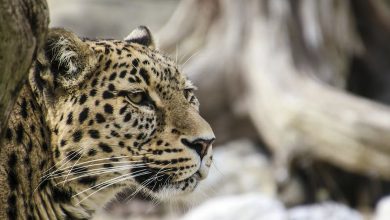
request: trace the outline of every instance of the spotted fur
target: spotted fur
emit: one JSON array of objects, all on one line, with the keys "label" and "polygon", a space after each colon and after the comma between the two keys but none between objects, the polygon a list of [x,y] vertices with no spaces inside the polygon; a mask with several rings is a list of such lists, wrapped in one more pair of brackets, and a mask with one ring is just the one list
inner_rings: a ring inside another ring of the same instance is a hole
[{"label": "spotted fur", "polygon": [[0,150],[0,219],[90,219],[97,208],[101,207],[119,192],[130,189],[135,193],[141,192],[158,199],[181,197],[193,191],[200,180],[206,177],[212,159],[211,152],[211,144],[214,139],[214,135],[209,125],[198,113],[198,102],[193,93],[194,87],[180,72],[172,60],[155,49],[154,41],[146,27],[139,27],[123,40],[100,40],[80,39],[72,33],[63,29],[54,29],[50,30],[44,50],[38,56],[31,69],[28,82],[23,86],[11,115]]}]

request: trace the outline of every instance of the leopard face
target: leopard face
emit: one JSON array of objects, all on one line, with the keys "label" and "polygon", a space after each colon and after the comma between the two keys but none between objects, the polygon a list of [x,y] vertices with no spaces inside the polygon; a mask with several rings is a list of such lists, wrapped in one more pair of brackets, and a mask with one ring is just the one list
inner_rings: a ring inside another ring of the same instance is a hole
[{"label": "leopard face", "polygon": [[98,40],[80,39],[70,32],[60,29],[52,29],[49,34],[44,54],[39,57],[35,65],[39,74],[29,79],[40,89],[46,108],[46,119],[51,131],[51,141],[53,148],[53,160],[55,165],[46,176],[60,184],[69,185],[74,192],[73,196],[80,196],[80,201],[93,196],[110,197],[123,188],[129,187],[155,197],[160,198],[184,195],[194,191],[200,181],[206,177],[212,160],[212,143],[215,138],[209,124],[198,114],[199,104],[193,92],[195,88],[191,83],[179,70],[177,66],[171,59],[154,49],[153,40],[148,29],[142,26],[134,31],[124,40]]}]

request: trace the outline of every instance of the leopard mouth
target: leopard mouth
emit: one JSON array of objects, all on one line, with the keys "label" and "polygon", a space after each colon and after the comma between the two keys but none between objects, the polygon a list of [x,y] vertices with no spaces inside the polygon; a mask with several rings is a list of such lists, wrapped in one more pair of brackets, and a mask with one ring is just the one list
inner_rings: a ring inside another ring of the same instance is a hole
[{"label": "leopard mouth", "polygon": [[199,184],[202,179],[200,174],[201,173],[197,172],[185,179],[178,181],[171,182],[162,188],[156,193],[155,194],[156,198],[157,198],[163,201],[164,200],[174,201],[176,200],[178,201],[185,198],[193,192],[195,191]]},{"label": "leopard mouth", "polygon": [[165,185],[159,192],[161,195],[157,196],[162,199],[169,198],[172,202],[172,200],[176,199],[171,197],[173,196],[177,196],[178,198],[182,196],[189,195],[187,194],[194,192],[197,187],[202,179],[200,172],[199,171],[188,177],[185,179],[177,181],[170,182],[170,183]]},{"label": "leopard mouth", "polygon": [[[134,179],[141,185],[141,187],[145,188],[153,192],[157,192],[172,180],[172,176],[159,172],[159,170],[154,168],[147,168],[145,173],[146,174],[136,176]],[[136,169],[132,169],[132,172],[139,172],[136,167]]]},{"label": "leopard mouth", "polygon": [[[173,176],[159,172],[159,170],[154,168],[148,168],[148,173],[144,175],[140,175],[134,178],[143,188],[148,190],[153,193],[158,193],[164,191],[175,191],[187,193],[194,191],[197,186],[198,186],[199,182],[203,179],[201,173],[198,171],[192,175],[184,179],[177,181],[173,181]],[[132,172],[137,172],[137,170],[133,169]]]}]

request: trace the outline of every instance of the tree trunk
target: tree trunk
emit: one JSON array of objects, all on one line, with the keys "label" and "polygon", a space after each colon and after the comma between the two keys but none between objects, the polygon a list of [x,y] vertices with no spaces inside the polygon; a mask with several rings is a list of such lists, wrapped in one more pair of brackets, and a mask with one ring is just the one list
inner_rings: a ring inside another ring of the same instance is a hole
[{"label": "tree trunk", "polygon": [[0,0],[0,136],[1,138],[5,127],[6,126],[8,117],[21,87],[27,77],[27,73],[30,67],[32,60],[34,59],[38,49],[42,46],[48,27],[49,20],[47,4],[45,0]]}]

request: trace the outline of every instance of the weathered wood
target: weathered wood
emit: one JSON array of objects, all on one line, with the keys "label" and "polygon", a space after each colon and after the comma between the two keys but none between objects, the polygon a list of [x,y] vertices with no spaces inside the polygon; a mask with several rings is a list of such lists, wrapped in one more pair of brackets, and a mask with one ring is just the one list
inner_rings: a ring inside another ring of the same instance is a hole
[{"label": "weathered wood", "polygon": [[[370,17],[370,25],[375,26],[378,22],[387,27],[385,20],[389,15],[389,10],[377,6],[381,2],[368,1],[326,0],[322,1],[248,0],[240,1],[226,0],[203,1],[199,0],[189,0],[182,3],[175,15],[160,33],[162,47],[175,51],[175,42],[181,45],[179,52],[186,55],[199,51],[184,67],[200,88],[199,96],[203,105],[211,104],[205,110],[208,120],[217,125],[221,120],[226,122],[220,129],[233,127],[225,124],[231,122],[242,124],[232,133],[239,132],[247,123],[242,120],[248,115],[269,148],[273,151],[277,163],[287,165],[291,158],[302,157],[324,160],[350,171],[377,176],[390,180],[390,108],[386,106],[354,95],[345,91],[351,71],[351,62],[354,57],[371,58],[367,55],[367,42],[356,28],[356,23],[359,18],[356,9],[363,8],[367,11],[381,8],[380,16]],[[201,4],[214,5],[206,12],[199,10]],[[376,56],[387,51],[376,45]],[[185,23],[178,22],[185,14],[190,14]],[[385,67],[378,71],[387,71]],[[219,127],[216,127],[217,138]],[[216,16],[206,16],[212,13]],[[195,38],[202,39],[195,42]]]},{"label": "weathered wood", "polygon": [[[308,64],[309,68],[297,65],[296,56],[291,42],[297,42],[291,40],[284,30],[288,28],[288,15],[292,10],[285,4],[271,10],[269,19],[258,19],[258,23],[253,29],[245,59],[247,65],[257,62],[256,68],[247,68],[247,83],[250,88],[250,97],[252,108],[248,108],[250,114],[266,141],[273,150],[277,158],[284,162],[299,155],[325,160],[348,170],[369,175],[377,175],[383,178],[390,179],[390,135],[390,108],[352,95],[328,85],[329,81],[314,76],[323,76],[320,69],[313,68],[317,63],[306,58],[304,63]],[[321,26],[323,32],[328,33],[327,37],[333,37],[332,41],[324,42],[318,45],[317,48],[327,45],[329,50],[318,54],[326,57],[325,52],[332,52],[332,47],[343,45],[337,35],[342,36],[345,29],[336,30],[331,34],[331,29]],[[336,63],[325,63],[325,67],[329,66],[333,69],[328,78],[330,82],[340,76],[341,69],[334,68]],[[347,63],[350,55],[346,54],[344,60],[339,57],[338,63]],[[347,15],[350,8],[349,4],[345,4],[342,14]],[[345,18],[339,17],[333,24],[341,24]],[[301,50],[300,54],[306,56],[313,54]],[[345,49],[338,47],[339,53],[345,53]],[[355,33],[349,29],[348,34]],[[307,39],[304,46],[307,48]],[[262,74],[267,72],[273,74]],[[350,40],[355,39],[350,36]]]},{"label": "weathered wood", "polygon": [[34,57],[44,40],[48,26],[49,20],[47,4],[45,0],[0,0],[0,138],[5,126],[10,112],[13,106],[22,84],[26,78],[28,70]]}]

